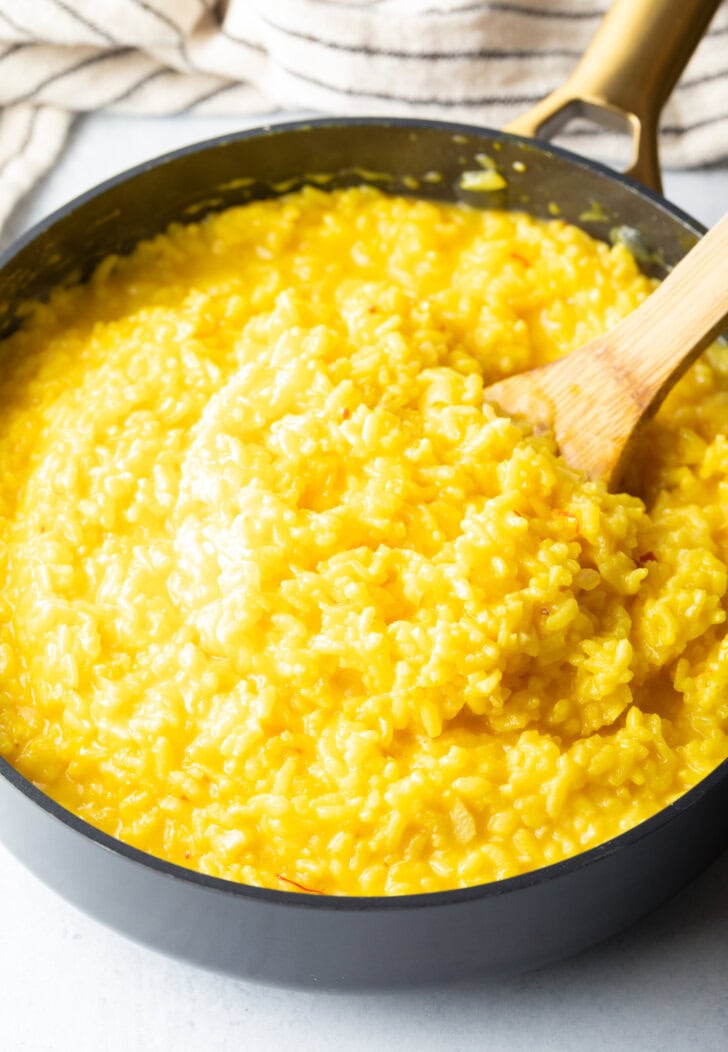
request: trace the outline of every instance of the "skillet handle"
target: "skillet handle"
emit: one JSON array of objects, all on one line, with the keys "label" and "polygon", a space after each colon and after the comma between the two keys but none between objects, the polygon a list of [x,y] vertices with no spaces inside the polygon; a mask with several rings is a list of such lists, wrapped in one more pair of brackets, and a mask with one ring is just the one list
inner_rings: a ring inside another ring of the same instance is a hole
[{"label": "skillet handle", "polygon": [[578,65],[568,80],[529,111],[505,126],[504,131],[531,137],[550,138],[574,116],[584,116],[605,127],[630,132],[633,145],[633,155],[626,173],[657,192],[662,190],[657,137],[660,112],[722,0],[615,0]]}]

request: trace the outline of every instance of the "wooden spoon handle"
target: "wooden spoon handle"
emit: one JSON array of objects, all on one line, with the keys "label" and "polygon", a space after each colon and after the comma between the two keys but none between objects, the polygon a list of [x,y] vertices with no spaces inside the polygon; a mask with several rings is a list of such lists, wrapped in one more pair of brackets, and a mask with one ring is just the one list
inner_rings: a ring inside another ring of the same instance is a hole
[{"label": "wooden spoon handle", "polygon": [[728,321],[728,214],[707,233],[639,308],[603,337],[594,353],[629,383],[633,399],[641,414],[654,412],[669,389],[697,356],[722,332]]}]

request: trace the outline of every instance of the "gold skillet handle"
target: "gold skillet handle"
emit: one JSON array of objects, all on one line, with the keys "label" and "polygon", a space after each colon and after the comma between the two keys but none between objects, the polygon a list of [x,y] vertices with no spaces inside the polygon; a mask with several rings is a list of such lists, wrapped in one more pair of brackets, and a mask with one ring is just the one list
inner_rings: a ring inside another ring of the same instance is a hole
[{"label": "gold skillet handle", "polygon": [[529,111],[504,127],[505,131],[527,136],[549,138],[574,116],[584,116],[603,126],[630,131],[633,144],[632,160],[625,172],[657,192],[662,190],[657,141],[660,112],[722,0],[615,0],[578,65],[568,80]]}]

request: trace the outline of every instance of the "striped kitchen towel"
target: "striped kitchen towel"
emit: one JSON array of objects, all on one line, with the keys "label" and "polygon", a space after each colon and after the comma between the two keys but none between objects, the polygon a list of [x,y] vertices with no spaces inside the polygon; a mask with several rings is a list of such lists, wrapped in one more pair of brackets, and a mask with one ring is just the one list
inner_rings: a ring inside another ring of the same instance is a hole
[{"label": "striped kitchen towel", "polygon": [[[609,3],[604,0],[311,0],[0,0],[0,226],[21,196],[38,181],[60,153],[75,113],[100,109],[129,114],[248,114],[283,109],[348,114],[391,114],[433,116],[498,128],[564,81],[594,33]],[[728,160],[728,4],[723,4],[663,114],[662,157],[667,166],[696,166]],[[594,148],[593,133],[581,127],[563,141],[587,153]]]}]

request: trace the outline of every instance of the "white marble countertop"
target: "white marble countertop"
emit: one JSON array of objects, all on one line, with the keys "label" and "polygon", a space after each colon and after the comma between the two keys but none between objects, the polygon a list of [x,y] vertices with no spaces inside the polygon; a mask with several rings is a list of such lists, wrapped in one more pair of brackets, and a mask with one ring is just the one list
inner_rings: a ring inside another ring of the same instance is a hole
[{"label": "white marble countertop", "polygon": [[[373,1049],[515,1052],[614,1050],[718,1052],[728,1047],[728,853],[681,895],[626,933],[576,959],[516,978],[468,982],[449,987],[371,995],[342,995],[262,987],[207,973],[142,948],[91,920],[41,885],[0,847],[0,912],[3,930],[0,945],[0,1047],[8,1052],[181,1052],[243,1050],[254,1052],[342,1052]],[[11,219],[11,234],[16,234],[66,200],[123,168],[172,148],[241,127],[239,119],[138,120],[95,116],[80,123],[55,171]],[[728,169],[667,175],[666,195],[708,225],[715,221],[728,207]]]}]

